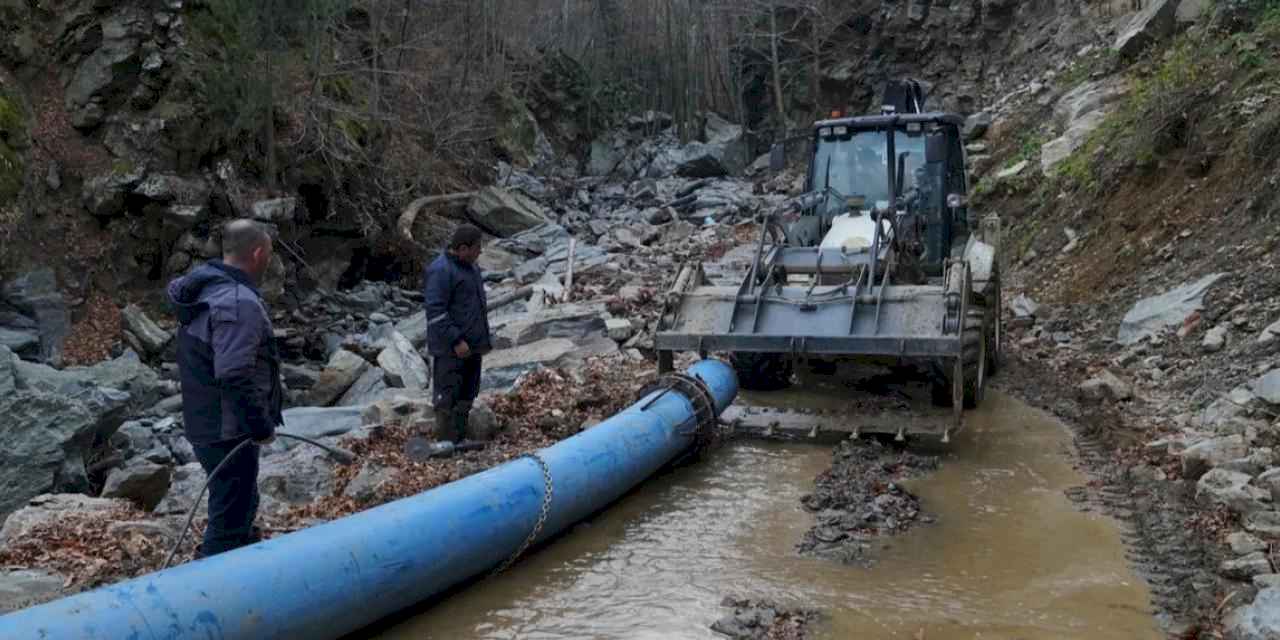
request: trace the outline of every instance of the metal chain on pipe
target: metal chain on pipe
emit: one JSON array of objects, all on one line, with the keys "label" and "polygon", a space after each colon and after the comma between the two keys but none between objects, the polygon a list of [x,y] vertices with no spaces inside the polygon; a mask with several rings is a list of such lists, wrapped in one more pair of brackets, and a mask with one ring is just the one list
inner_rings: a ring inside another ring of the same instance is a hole
[{"label": "metal chain on pipe", "polygon": [[554,486],[549,467],[543,459],[536,453],[525,453],[518,458],[529,458],[535,461],[541,469],[544,482],[544,494],[538,519],[527,537],[518,549],[489,575],[490,578],[498,575],[510,567],[515,561],[521,557],[534,542],[542,530],[548,517],[554,491]]}]

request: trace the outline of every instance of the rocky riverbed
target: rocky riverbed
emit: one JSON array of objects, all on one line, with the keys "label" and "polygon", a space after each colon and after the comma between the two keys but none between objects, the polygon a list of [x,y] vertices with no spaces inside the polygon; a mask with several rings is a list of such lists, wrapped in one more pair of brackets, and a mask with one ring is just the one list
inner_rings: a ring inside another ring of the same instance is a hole
[{"label": "rocky riverbed", "polygon": [[[671,136],[643,137],[624,127],[614,134],[615,148],[593,150],[597,176],[536,175],[502,166],[503,184],[480,190],[468,204],[466,216],[490,234],[482,261],[491,301],[506,297],[514,301],[490,313],[496,349],[487,356],[471,437],[488,442],[484,449],[438,460],[416,461],[406,454],[409,439],[430,431],[430,362],[423,355],[425,326],[421,292],[383,281],[275,293],[271,310],[285,361],[283,372],[287,398],[283,430],[349,448],[360,458],[355,465],[339,466],[323,451],[282,438],[264,451],[260,475],[262,524],[267,537],[284,533],[454,481],[579,432],[629,404],[657,370],[647,355],[665,287],[684,261],[718,257],[751,236],[752,219],[784,196],[754,194],[750,183],[724,174],[744,167],[741,127],[711,119],[705,141],[681,147]],[[174,361],[174,319],[161,307],[97,305],[90,329],[70,320],[76,302],[57,289],[51,270],[37,270],[2,283],[0,293],[0,407],[12,426],[0,433],[3,481],[0,485],[0,603],[12,608],[155,570],[167,555],[205,477],[181,431],[181,390]],[[113,356],[88,366],[62,366],[67,344]],[[177,560],[189,559],[204,525],[203,508]],[[617,152],[627,160],[615,163],[600,154]]]}]

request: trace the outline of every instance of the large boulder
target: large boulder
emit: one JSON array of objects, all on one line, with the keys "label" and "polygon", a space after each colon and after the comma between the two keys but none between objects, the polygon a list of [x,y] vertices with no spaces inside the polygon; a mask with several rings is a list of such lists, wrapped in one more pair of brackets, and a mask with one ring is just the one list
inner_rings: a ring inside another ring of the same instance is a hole
[{"label": "large boulder", "polygon": [[265,514],[277,514],[285,511],[291,507],[310,503],[319,497],[333,495],[335,479],[335,466],[324,450],[311,446],[297,446],[281,453],[274,453],[264,456],[260,464],[259,481],[261,499],[261,512]]},{"label": "large boulder", "polygon": [[[344,435],[362,426],[363,406],[347,406],[345,407],[301,407],[289,409],[283,412],[284,422],[282,430],[292,434],[314,439]],[[297,443],[292,440],[284,439],[279,447],[284,449],[293,448]]]},{"label": "large boulder", "polygon": [[1267,588],[1259,591],[1252,604],[1237,608],[1224,618],[1223,625],[1228,640],[1275,640],[1280,637],[1280,588]]},{"label": "large boulder", "polygon": [[34,320],[40,339],[40,358],[55,365],[61,364],[62,345],[70,331],[70,317],[65,300],[58,288],[56,277],[52,269],[43,268],[20,275],[4,283],[0,288],[0,301]]},{"label": "large boulder", "polygon": [[154,463],[141,458],[133,458],[124,467],[113,470],[106,479],[101,495],[106,498],[120,498],[129,500],[146,510],[152,509],[167,495],[172,477],[172,468]]},{"label": "large boulder", "polygon": [[1231,461],[1246,457],[1249,451],[1243,437],[1239,435],[1224,436],[1203,441],[1189,447],[1180,453],[1184,477],[1193,480],[1200,478],[1203,474],[1213,468],[1219,467]]},{"label": "large boulder", "polygon": [[59,394],[25,391],[18,391],[0,396],[0,415],[5,416],[5,428],[0,431],[0,517],[7,515],[34,497],[56,491],[87,491],[89,486],[85,463],[98,430],[100,417],[89,410],[82,402]]},{"label": "large boulder", "polygon": [[547,222],[550,218],[541,205],[528,196],[494,186],[490,186],[477,192],[468,205],[467,212],[471,221],[490,234],[502,237],[510,236]]},{"label": "large boulder", "polygon": [[128,165],[114,168],[108,172],[91,178],[84,183],[82,190],[82,202],[86,210],[96,218],[107,219],[116,217],[126,212],[126,199],[136,186],[141,183],[145,175],[145,167]]},{"label": "large boulder", "polygon": [[1205,506],[1225,506],[1237,514],[1245,515],[1267,510],[1272,499],[1268,490],[1250,485],[1251,477],[1247,474],[1221,469],[1213,469],[1200,478],[1196,486],[1196,501]]},{"label": "large boulder", "polygon": [[1117,342],[1123,345],[1133,344],[1147,337],[1157,335],[1165,329],[1181,325],[1194,313],[1202,309],[1204,295],[1224,274],[1219,273],[1206,276],[1195,282],[1185,284],[1163,294],[1138,301],[1124,317],[1117,334]]},{"label": "large boulder", "polygon": [[1151,45],[1172,35],[1176,28],[1177,11],[1181,0],[1148,0],[1147,6],[1133,17],[1117,38],[1112,48],[1121,58],[1126,60],[1135,58]]},{"label": "large boulder", "polygon": [[337,406],[346,407],[367,405],[377,400],[388,387],[386,383],[386,373],[382,368],[372,367],[365,372],[347,391],[337,402]]},{"label": "large boulder", "polygon": [[29,329],[21,330],[0,327],[0,345],[21,356],[33,357],[39,355],[40,343],[40,337],[37,331]]},{"label": "large boulder", "polygon": [[545,367],[561,366],[577,347],[573,341],[562,338],[549,338],[523,345],[494,351],[486,355],[482,375],[481,390],[505,390],[511,387],[522,374]]},{"label": "large boulder", "polygon": [[377,356],[378,363],[385,372],[392,385],[418,391],[429,389],[431,385],[431,377],[426,363],[416,351],[412,343],[399,333],[393,331],[387,340],[388,344]]},{"label": "large boulder", "polygon": [[65,104],[74,127],[89,130],[101,123],[110,107],[124,99],[136,83],[142,67],[142,41],[151,34],[153,25],[150,13],[139,8],[125,7],[102,19],[99,43],[87,56],[83,57],[75,69],[65,91]]},{"label": "large boulder", "polygon": [[324,370],[321,371],[319,378],[308,394],[308,403],[317,406],[327,406],[331,405],[345,394],[350,388],[370,367],[369,363],[359,356],[346,350],[339,350],[331,356]]}]

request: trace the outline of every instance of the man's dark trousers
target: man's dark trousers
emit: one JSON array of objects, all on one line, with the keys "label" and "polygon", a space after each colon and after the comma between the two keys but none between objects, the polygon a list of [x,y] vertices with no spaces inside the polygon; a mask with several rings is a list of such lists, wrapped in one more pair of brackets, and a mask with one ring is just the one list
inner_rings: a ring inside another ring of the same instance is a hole
[{"label": "man's dark trousers", "polygon": [[[260,538],[259,531],[253,525],[259,502],[257,481],[259,466],[259,446],[251,442],[239,450],[215,475],[209,478],[208,497],[209,522],[206,527],[203,543],[197,553],[197,557],[206,557],[258,542]],[[228,457],[236,446],[249,438],[243,438],[203,445],[193,445],[194,454],[207,475]]]},{"label": "man's dark trousers", "polygon": [[469,414],[480,389],[482,356],[478,354],[473,353],[465,359],[454,356],[434,356],[433,361],[433,404],[436,415],[436,437],[440,440],[460,441],[465,439]]}]

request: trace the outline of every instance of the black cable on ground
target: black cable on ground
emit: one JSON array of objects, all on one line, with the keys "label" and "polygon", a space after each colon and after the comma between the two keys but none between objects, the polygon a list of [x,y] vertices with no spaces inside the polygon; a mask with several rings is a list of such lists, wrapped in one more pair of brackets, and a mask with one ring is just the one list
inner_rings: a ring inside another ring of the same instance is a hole
[{"label": "black cable on ground", "polygon": [[[192,523],[194,516],[211,480],[223,467],[230,460],[244,447],[254,441],[246,440],[236,446],[208,475],[197,497],[189,510],[187,518],[177,541],[171,550],[161,569],[167,569],[184,541]],[[303,436],[282,432],[276,432],[276,436],[300,441],[322,449],[329,453],[341,464],[345,465],[352,464],[356,459],[355,453],[327,445]]]}]

